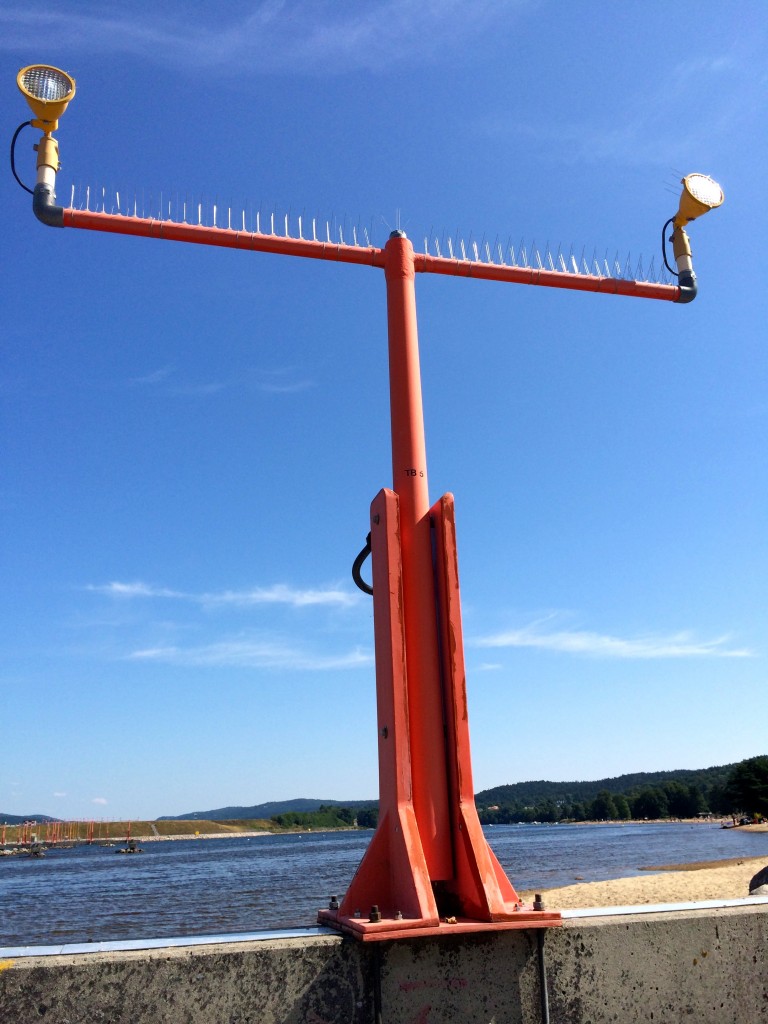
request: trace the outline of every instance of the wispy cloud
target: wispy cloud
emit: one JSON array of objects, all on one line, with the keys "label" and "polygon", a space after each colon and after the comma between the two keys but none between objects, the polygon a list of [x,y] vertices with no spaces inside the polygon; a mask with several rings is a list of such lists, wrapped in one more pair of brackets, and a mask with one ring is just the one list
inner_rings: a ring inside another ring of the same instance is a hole
[{"label": "wispy cloud", "polygon": [[230,386],[224,381],[198,382],[176,380],[176,369],[170,366],[165,366],[140,376],[130,378],[126,381],[130,388],[148,390],[156,393],[186,397],[203,397],[221,392]]},{"label": "wispy cloud", "polygon": [[689,631],[666,635],[647,635],[625,638],[588,631],[555,629],[548,631],[545,627],[552,617],[522,627],[475,639],[472,645],[483,648],[535,648],[560,653],[604,658],[639,659],[688,658],[694,657],[737,658],[751,657],[753,652],[747,649],[731,646],[731,637],[726,635],[709,640],[697,640]]},{"label": "wispy cloud", "polygon": [[121,599],[164,599],[185,601],[203,606],[217,606],[250,607],[260,605],[286,605],[296,608],[314,606],[326,606],[349,607],[358,603],[358,595],[349,590],[334,586],[326,588],[296,588],[280,583],[267,587],[255,587],[244,590],[229,590],[217,592],[192,593],[140,582],[127,582],[113,581],[107,584],[87,586],[90,591]]},{"label": "wispy cloud", "polygon": [[[755,69],[764,67],[761,49],[763,41],[759,35],[754,41],[741,39],[726,52],[701,55],[669,65],[658,73],[655,86],[633,97],[622,97],[621,117],[608,105],[594,118],[578,120],[574,118],[525,121],[515,115],[490,113],[478,120],[478,129],[490,135],[515,136],[519,145],[532,144],[545,150],[556,149],[558,161],[573,163],[615,163],[634,166],[652,164],[666,166],[680,154],[709,152],[714,139],[731,137],[736,126],[763,106],[768,74]],[[698,109],[696,118],[670,117],[670,97],[682,97],[707,94],[707,105]]]},{"label": "wispy cloud", "polygon": [[108,801],[105,797],[95,797],[90,801],[94,804],[101,805],[107,805]]},{"label": "wispy cloud", "polygon": [[59,51],[98,53],[121,52],[187,67],[197,73],[204,69],[233,74],[284,71],[333,74],[358,68],[380,69],[394,62],[441,57],[500,18],[509,19],[510,12],[528,5],[528,0],[473,0],[470,16],[463,0],[381,0],[374,4],[340,4],[334,0],[256,0],[227,9],[235,14],[190,17],[186,5],[172,3],[123,14],[110,5],[90,3],[70,4],[67,11],[13,4],[0,11],[0,48],[38,49],[50,38]]},{"label": "wispy cloud", "polygon": [[134,651],[129,656],[129,660],[150,661],[185,667],[227,667],[273,669],[303,671],[319,671],[353,669],[367,666],[373,663],[373,657],[370,652],[357,648],[344,654],[317,654],[272,641],[243,638],[193,647],[163,646]]},{"label": "wispy cloud", "polygon": [[137,377],[129,378],[128,383],[131,387],[154,386],[166,382],[173,373],[173,367],[169,366],[165,366]]},{"label": "wispy cloud", "polygon": [[288,395],[302,393],[315,387],[315,382],[304,377],[292,367],[272,369],[259,369],[238,376],[236,380],[192,381],[181,379],[173,366],[164,366],[135,377],[128,378],[127,383],[129,388],[162,395],[185,397],[203,397],[217,394],[226,390],[247,388],[269,394],[284,394]]},{"label": "wispy cloud", "polygon": [[278,395],[284,394],[289,395],[303,393],[317,386],[316,382],[304,376],[302,368],[290,365],[285,366],[267,367],[262,366],[253,368],[245,375],[240,378],[248,388],[262,393]]},{"label": "wispy cloud", "polygon": [[89,585],[85,588],[90,591],[118,598],[185,598],[184,593],[139,582],[127,583],[116,581],[101,585]]}]

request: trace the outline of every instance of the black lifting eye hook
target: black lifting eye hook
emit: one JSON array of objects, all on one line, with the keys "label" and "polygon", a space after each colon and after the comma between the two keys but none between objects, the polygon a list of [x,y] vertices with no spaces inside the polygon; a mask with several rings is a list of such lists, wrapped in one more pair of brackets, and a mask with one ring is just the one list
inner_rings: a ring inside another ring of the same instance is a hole
[{"label": "black lifting eye hook", "polygon": [[373,587],[366,583],[361,576],[361,569],[364,562],[371,552],[371,533],[369,532],[367,536],[365,545],[355,559],[352,568],[352,577],[354,582],[360,590],[369,595],[373,595]]}]

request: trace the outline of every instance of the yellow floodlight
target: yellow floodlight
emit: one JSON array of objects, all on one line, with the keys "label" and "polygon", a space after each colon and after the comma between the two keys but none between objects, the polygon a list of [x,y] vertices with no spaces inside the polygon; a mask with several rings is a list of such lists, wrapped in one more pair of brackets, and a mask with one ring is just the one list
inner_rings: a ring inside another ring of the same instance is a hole
[{"label": "yellow floodlight", "polygon": [[58,119],[65,111],[76,90],[75,79],[60,69],[45,65],[30,65],[20,70],[17,76],[17,84],[35,116],[32,124],[47,133],[55,130],[58,126]]},{"label": "yellow floodlight", "polygon": [[683,188],[678,211],[674,218],[674,226],[681,228],[691,221],[712,209],[719,207],[724,201],[723,188],[709,176],[699,173],[692,173],[682,179]]}]

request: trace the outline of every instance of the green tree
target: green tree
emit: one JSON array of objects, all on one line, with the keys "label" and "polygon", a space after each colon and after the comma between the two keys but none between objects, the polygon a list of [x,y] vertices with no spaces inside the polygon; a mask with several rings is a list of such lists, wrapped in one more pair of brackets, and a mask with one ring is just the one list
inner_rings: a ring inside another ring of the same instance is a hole
[{"label": "green tree", "polygon": [[665,818],[669,816],[669,810],[666,795],[661,788],[648,786],[640,790],[631,800],[632,816],[639,819],[652,819]]},{"label": "green tree", "polygon": [[618,817],[617,810],[612,794],[605,789],[600,791],[592,802],[591,807],[591,815],[596,820],[614,820]]},{"label": "green tree", "polygon": [[663,783],[662,788],[667,798],[669,816],[681,818],[694,817],[701,811],[705,809],[705,805],[700,789],[695,785],[688,785],[675,781]]},{"label": "green tree", "polygon": [[627,798],[622,794],[614,795],[613,799],[616,810],[616,817],[620,820],[629,820],[631,817],[631,810]]},{"label": "green tree", "polygon": [[358,827],[363,828],[377,828],[379,812],[377,807],[359,808],[357,815],[357,819]]},{"label": "green tree", "polygon": [[571,806],[571,816],[574,821],[581,822],[585,821],[587,817],[587,812],[583,803],[581,802],[574,802]]},{"label": "green tree", "polygon": [[725,787],[725,796],[730,805],[730,809],[736,812],[740,811],[750,815],[760,814],[768,816],[768,756],[763,755],[742,761],[734,767],[730,774]]}]

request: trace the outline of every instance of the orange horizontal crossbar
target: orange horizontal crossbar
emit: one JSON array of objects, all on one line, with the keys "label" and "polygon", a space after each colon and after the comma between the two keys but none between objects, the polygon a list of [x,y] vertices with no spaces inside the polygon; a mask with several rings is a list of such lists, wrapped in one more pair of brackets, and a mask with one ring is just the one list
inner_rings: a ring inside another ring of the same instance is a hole
[{"label": "orange horizontal crossbar", "polygon": [[[245,231],[68,208],[63,211],[63,226],[141,237],[146,237],[339,262],[384,268],[384,249]],[[415,254],[414,268],[417,273],[429,273],[470,278],[671,301],[676,302],[680,296],[679,286],[524,267],[518,267],[420,254]]]},{"label": "orange horizontal crossbar", "polygon": [[518,267],[420,254],[414,254],[415,272],[422,272],[532,285],[673,301],[677,301],[680,295],[679,286],[607,277],[603,277],[527,267]]},{"label": "orange horizontal crossbar", "polygon": [[147,237],[244,250],[264,252],[362,265],[384,266],[384,251],[375,247],[363,247],[317,240],[299,239],[281,236],[153,219],[77,210],[68,207],[63,214],[63,226],[143,237]]}]

